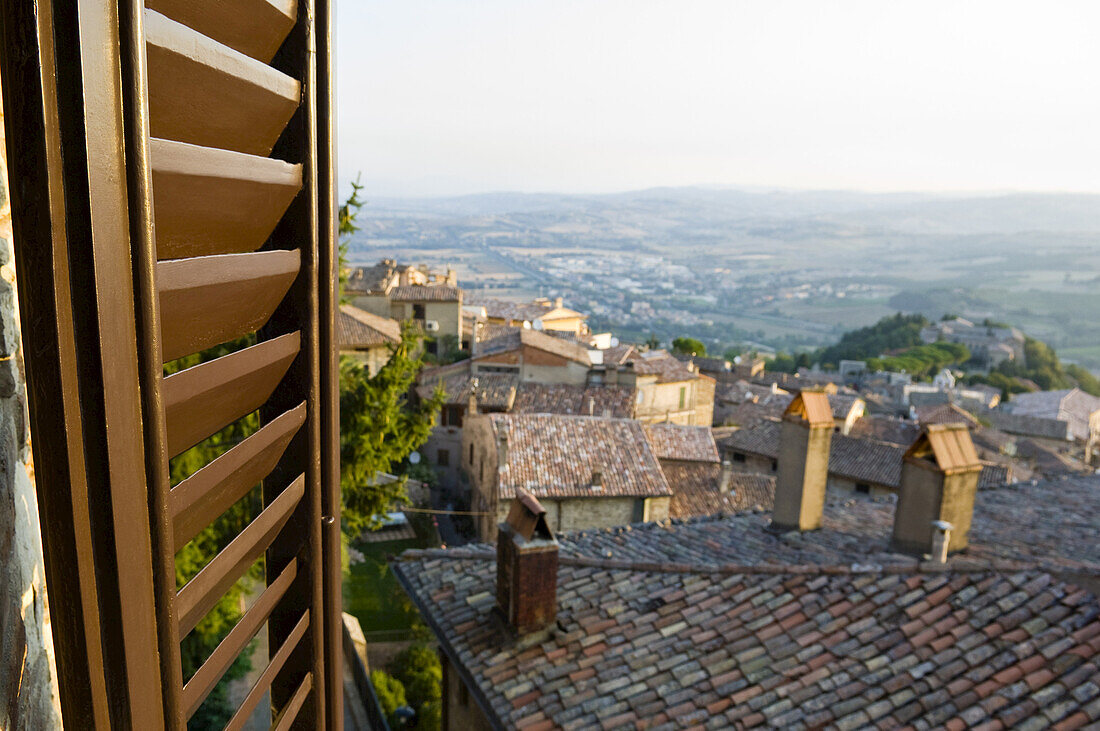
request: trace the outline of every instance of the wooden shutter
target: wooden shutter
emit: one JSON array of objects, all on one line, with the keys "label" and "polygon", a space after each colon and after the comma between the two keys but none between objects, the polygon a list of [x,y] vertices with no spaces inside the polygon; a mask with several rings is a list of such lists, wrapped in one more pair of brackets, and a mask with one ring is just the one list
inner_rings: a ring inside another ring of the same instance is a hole
[{"label": "wooden shutter", "polygon": [[[8,135],[12,205],[33,443],[63,714],[69,728],[182,728],[243,648],[267,625],[269,653],[252,661],[264,671],[229,726],[237,729],[270,689],[274,727],[341,728],[343,717],[336,357],[333,342],[336,273],[331,74],[331,18],[327,0],[40,0],[5,3],[0,11],[0,59]],[[266,586],[214,653],[185,685],[181,674],[180,641],[260,556],[265,556]],[[174,553],[262,480],[263,511],[183,588],[175,588]],[[256,410],[262,427],[178,485],[169,484],[169,459]],[[252,334],[256,343],[165,377],[164,363]]]}]

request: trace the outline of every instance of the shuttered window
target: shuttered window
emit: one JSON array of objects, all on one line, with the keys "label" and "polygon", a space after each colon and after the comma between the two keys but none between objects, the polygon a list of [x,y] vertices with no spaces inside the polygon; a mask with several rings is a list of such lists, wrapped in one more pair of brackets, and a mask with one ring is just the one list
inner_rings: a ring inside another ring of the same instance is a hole
[{"label": "shuttered window", "polygon": [[[70,728],[182,728],[240,653],[266,626],[268,654],[252,658],[262,672],[228,727],[239,729],[270,690],[273,727],[339,728],[342,722],[337,401],[333,320],[336,282],[334,174],[332,161],[330,12],[326,0],[150,0],[146,3],[96,0],[5,3],[0,13],[0,61],[7,114],[13,213],[35,459],[64,718]],[[180,643],[240,578],[261,558],[266,582],[238,623],[186,684],[181,671]],[[262,503],[254,516],[209,564],[178,588],[173,560],[176,552],[262,482]],[[169,478],[169,460],[252,414],[260,426],[176,485]]]}]

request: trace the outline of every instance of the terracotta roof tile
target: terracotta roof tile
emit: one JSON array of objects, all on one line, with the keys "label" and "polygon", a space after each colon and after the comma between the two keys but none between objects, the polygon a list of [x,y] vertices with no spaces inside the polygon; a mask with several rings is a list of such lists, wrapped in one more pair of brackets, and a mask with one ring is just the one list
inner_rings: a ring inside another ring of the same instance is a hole
[{"label": "terracotta roof tile", "polygon": [[[495,440],[506,435],[508,443],[507,462],[500,467],[499,482],[501,499],[513,499],[517,488],[524,488],[538,498],[553,497],[668,496],[671,492],[640,422],[628,419],[542,414],[490,414]],[[593,476],[598,471],[602,477],[602,489],[593,489]]]},{"label": "terracotta roof tile", "polygon": [[341,305],[337,313],[336,322],[336,333],[340,349],[350,349],[363,348],[400,342],[402,325],[394,320],[373,314],[351,305]]},{"label": "terracotta roof tile", "polygon": [[575,341],[555,337],[535,330],[520,328],[508,328],[498,336],[480,343],[476,347],[474,359],[519,349],[523,346],[539,349],[585,365],[591,365],[591,358],[588,348]]},{"label": "terracotta roof tile", "polygon": [[512,412],[518,413],[551,413],[571,415],[589,415],[628,418],[633,415],[635,391],[629,387],[608,385],[596,386],[582,386],[566,384],[540,384],[527,382],[519,384]]},{"label": "terracotta roof tile", "polygon": [[687,426],[668,423],[646,424],[644,428],[658,459],[716,463],[720,461],[717,447],[709,428],[700,426]]},{"label": "terracotta roof tile", "polygon": [[[558,727],[613,727],[631,714],[658,723],[666,719],[701,723],[721,712],[720,721],[788,726],[811,723],[840,728],[901,725],[942,726],[956,718],[967,728],[998,721],[1010,727],[1038,714],[1038,726],[1074,718],[1093,724],[1100,722],[1100,676],[1090,644],[1083,655],[1068,652],[1086,637],[1100,638],[1097,598],[1044,567],[981,564],[970,558],[953,559],[947,567],[927,567],[885,549],[892,501],[830,502],[822,531],[776,535],[765,530],[767,515],[756,514],[561,534],[557,624],[534,645],[521,645],[501,624],[491,601],[469,603],[466,599],[493,590],[496,554],[486,548],[408,552],[394,564],[394,571],[420,607],[453,662],[461,664],[475,683],[474,696],[499,725],[516,726],[548,720]],[[989,529],[1014,531],[1013,544],[1040,545],[1046,538],[1029,534],[1030,522],[1012,526],[1001,508],[981,502],[1008,489],[980,494],[972,535],[974,541],[998,540]],[[1099,478],[1033,488],[1072,494],[1097,535]],[[1012,612],[1019,621],[1011,637],[1001,629],[1001,620]],[[541,694],[520,706],[512,701],[536,689]],[[987,542],[984,555],[996,554]]]},{"label": "terracotta roof tile", "polygon": [[391,301],[402,302],[429,301],[434,302],[457,302],[461,300],[461,290],[457,287],[449,285],[431,284],[427,285],[401,285],[393,287],[388,291],[388,296]]}]

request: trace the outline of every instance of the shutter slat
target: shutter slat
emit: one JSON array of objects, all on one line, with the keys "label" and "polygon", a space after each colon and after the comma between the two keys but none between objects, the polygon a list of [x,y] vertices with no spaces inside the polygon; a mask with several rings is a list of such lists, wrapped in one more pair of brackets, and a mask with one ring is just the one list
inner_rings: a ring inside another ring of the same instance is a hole
[{"label": "shutter slat", "polygon": [[177,603],[179,634],[182,640],[213,607],[229,588],[241,578],[260,555],[268,548],[301,500],[305,489],[305,474],[301,475],[261,512],[259,516],[177,593]]},{"label": "shutter slat", "polygon": [[160,262],[157,267],[157,285],[161,316],[162,355],[166,362],[255,331],[265,323],[283,298],[300,269],[301,256],[298,250],[221,255]]},{"label": "shutter slat", "polygon": [[171,492],[171,516],[175,551],[179,551],[184,545],[237,501],[269,473],[282,455],[288,443],[305,421],[306,407],[304,403],[265,425],[257,432],[180,483]]},{"label": "shutter slat", "polygon": [[242,53],[265,63],[270,61],[292,28],[297,16],[297,3],[293,0],[148,0],[146,6]]},{"label": "shutter slat", "polygon": [[274,726],[274,731],[285,731],[291,727],[305,702],[312,687],[313,676],[311,672],[306,674],[301,683],[296,690],[287,705],[280,714]]},{"label": "shutter slat", "polygon": [[147,41],[150,134],[155,137],[264,156],[269,154],[300,102],[300,82],[261,62],[244,55],[154,11],[147,11],[145,21]]},{"label": "shutter slat", "polygon": [[194,675],[184,686],[182,696],[185,717],[189,719],[193,715],[244,648],[257,634],[289,587],[297,574],[297,560],[292,560],[266,589],[222,641]]},{"label": "shutter slat", "polygon": [[309,611],[305,610],[284,642],[256,681],[246,697],[225,728],[225,731],[240,731],[251,717],[262,697],[266,694],[275,678],[282,669],[288,658],[295,649],[309,627]]},{"label": "shutter slat", "polygon": [[158,259],[164,259],[254,251],[265,242],[302,186],[301,166],[273,159],[159,139],[150,139],[150,149],[154,194],[154,209]]},{"label": "shutter slat", "polygon": [[267,400],[299,352],[300,346],[300,332],[293,332],[174,374],[164,379],[162,390],[166,412],[168,453],[175,456],[236,420],[257,409]]}]

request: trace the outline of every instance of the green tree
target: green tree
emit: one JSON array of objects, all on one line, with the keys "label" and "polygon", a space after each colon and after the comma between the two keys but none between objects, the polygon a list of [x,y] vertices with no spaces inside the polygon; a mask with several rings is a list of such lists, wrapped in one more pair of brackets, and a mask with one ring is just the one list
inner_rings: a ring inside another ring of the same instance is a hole
[{"label": "green tree", "polygon": [[351,235],[362,229],[357,224],[357,217],[365,202],[359,196],[364,187],[360,182],[360,177],[358,174],[356,180],[351,182],[353,192],[339,209],[338,214],[338,235],[339,277],[340,303],[346,302],[344,292],[349,270],[348,257]]},{"label": "green tree", "polygon": [[441,702],[442,669],[437,653],[425,643],[417,643],[410,646],[397,655],[389,664],[388,669],[394,677],[403,684],[408,704],[418,712],[418,729],[435,729],[439,727],[431,725],[432,706]]},{"label": "green tree", "polygon": [[381,670],[375,670],[370,672],[370,679],[379,702],[391,725],[396,725],[395,710],[407,705],[405,689],[400,681]]},{"label": "green tree", "polygon": [[696,355],[701,357],[706,356],[706,345],[697,339],[688,337],[677,337],[672,342],[672,347],[674,352],[686,355]]},{"label": "green tree", "polygon": [[393,505],[407,502],[406,481],[402,479],[383,485],[376,479],[379,473],[391,473],[408,455],[427,442],[445,396],[440,386],[431,397],[411,404],[410,390],[423,366],[422,356],[417,354],[419,334],[412,322],[402,325],[402,340],[391,347],[389,360],[372,379],[363,365],[349,358],[341,359],[340,392],[341,487],[343,498],[343,528],[350,538],[378,525],[378,515],[391,509]]},{"label": "green tree", "polygon": [[765,360],[765,369],[769,371],[789,373],[796,373],[797,367],[795,358],[783,352],[778,352],[774,358]]},{"label": "green tree", "polygon": [[724,350],[723,355],[724,359],[732,362],[743,353],[743,349],[738,346],[732,346]]}]

